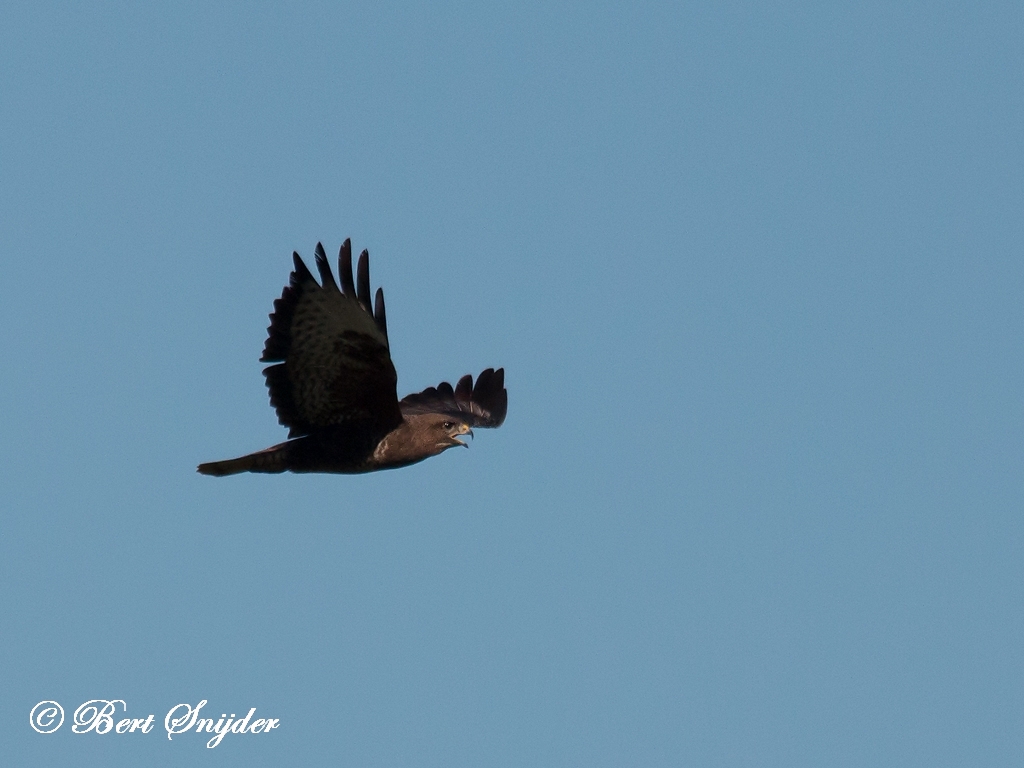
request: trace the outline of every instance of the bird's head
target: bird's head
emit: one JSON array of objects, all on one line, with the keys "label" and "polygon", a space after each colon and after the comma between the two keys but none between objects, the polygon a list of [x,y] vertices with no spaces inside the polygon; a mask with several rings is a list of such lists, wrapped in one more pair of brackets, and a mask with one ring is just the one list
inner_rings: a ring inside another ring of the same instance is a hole
[{"label": "bird's head", "polygon": [[458,437],[473,434],[468,422],[450,414],[440,413],[412,414],[406,418],[404,423],[393,435],[386,439],[391,457],[398,457],[395,461],[418,461],[431,456],[437,455],[454,446],[469,447]]},{"label": "bird's head", "polygon": [[459,435],[468,435],[472,438],[473,432],[469,425],[465,422],[448,415],[438,415],[437,419],[432,421],[431,425],[433,434],[436,439],[436,445],[441,451],[457,445],[467,447],[466,443],[459,439]]}]

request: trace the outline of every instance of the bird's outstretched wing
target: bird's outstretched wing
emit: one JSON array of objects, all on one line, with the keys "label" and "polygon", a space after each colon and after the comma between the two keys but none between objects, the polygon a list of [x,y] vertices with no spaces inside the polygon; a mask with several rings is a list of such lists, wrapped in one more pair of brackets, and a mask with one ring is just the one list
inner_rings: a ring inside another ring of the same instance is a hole
[{"label": "bird's outstretched wing", "polygon": [[507,391],[504,386],[504,369],[500,368],[482,370],[474,385],[472,376],[467,374],[460,379],[454,389],[447,381],[436,386],[404,397],[400,403],[402,415],[437,413],[449,414],[465,421],[472,427],[492,428],[499,427],[505,419],[507,408]]},{"label": "bird's outstretched wing", "polygon": [[298,254],[294,253],[294,270],[280,298],[276,300],[261,361],[275,363],[264,370],[270,398],[281,424],[289,428],[289,437],[297,437],[334,427],[352,427],[382,436],[403,421],[396,393],[397,375],[389,353],[383,292],[379,288],[372,307],[367,251],[363,251],[358,260],[357,281],[353,283],[351,243],[346,239],[339,254],[340,289],[336,283],[321,243],[316,245],[315,258],[321,280],[318,284]]}]

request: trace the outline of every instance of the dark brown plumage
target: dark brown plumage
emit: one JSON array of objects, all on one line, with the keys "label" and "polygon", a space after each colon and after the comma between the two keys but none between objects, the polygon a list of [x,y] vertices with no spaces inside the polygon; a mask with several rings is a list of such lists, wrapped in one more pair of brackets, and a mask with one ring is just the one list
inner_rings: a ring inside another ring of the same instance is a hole
[{"label": "dark brown plumage", "polygon": [[461,444],[460,435],[472,434],[472,427],[500,427],[508,409],[503,369],[485,369],[474,383],[471,375],[463,376],[454,388],[447,382],[397,400],[397,374],[390,357],[383,293],[378,287],[372,306],[367,251],[361,253],[353,282],[351,243],[346,239],[339,254],[340,289],[336,282],[321,244],[316,246],[315,259],[321,280],[317,282],[297,253],[293,254],[294,268],[280,298],[276,300],[261,361],[271,363],[264,371],[271,401],[281,424],[289,428],[289,441],[236,459],[200,464],[199,473],[218,476],[247,472],[309,472],[358,473],[407,466]]}]

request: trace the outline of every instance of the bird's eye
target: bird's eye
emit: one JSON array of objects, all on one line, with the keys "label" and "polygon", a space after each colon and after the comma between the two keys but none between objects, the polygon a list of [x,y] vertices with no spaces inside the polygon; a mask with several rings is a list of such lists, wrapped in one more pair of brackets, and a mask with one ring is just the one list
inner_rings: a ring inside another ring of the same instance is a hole
[{"label": "bird's eye", "polygon": [[449,430],[453,428],[454,426],[453,422],[448,421],[444,421],[446,422],[443,422],[443,427],[445,430]]}]

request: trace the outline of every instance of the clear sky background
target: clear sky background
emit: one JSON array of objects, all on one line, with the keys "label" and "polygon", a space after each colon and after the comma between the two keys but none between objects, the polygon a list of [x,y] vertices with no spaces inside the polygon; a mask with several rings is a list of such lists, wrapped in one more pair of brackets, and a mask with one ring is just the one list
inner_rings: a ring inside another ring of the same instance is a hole
[{"label": "clear sky background", "polygon": [[[6,358],[0,372],[0,740],[8,765],[673,766],[1018,765],[1024,754],[1024,408],[1024,6],[1017,2],[555,3],[8,3],[0,30],[0,309]],[[333,255],[345,237],[370,250],[372,285],[384,285],[400,395],[491,366],[505,366],[510,408],[504,427],[412,468],[366,476],[197,476],[195,466],[283,441],[259,372],[268,314],[288,277],[293,249],[310,259],[317,240]],[[173,705],[207,699],[206,714],[247,712],[282,720],[272,734],[229,736],[213,751],[194,733],[167,740],[162,718]],[[72,735],[71,713],[87,699],[125,699],[129,717],[157,716],[152,734]],[[48,737],[29,728],[29,709],[44,698],[62,703],[69,721]]]}]

